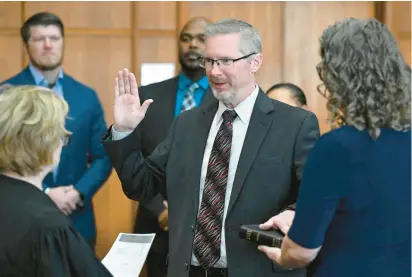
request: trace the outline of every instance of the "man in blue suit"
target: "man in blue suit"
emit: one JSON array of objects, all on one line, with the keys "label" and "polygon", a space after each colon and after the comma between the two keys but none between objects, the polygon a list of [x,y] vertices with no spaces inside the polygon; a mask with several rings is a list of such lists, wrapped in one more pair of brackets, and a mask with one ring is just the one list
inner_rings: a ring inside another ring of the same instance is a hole
[{"label": "man in blue suit", "polygon": [[66,121],[66,128],[73,133],[69,144],[62,151],[60,163],[56,170],[48,175],[44,181],[44,190],[51,198],[62,212],[70,216],[75,227],[92,247],[95,247],[96,237],[95,219],[92,203],[92,197],[104,183],[111,172],[111,164],[101,143],[101,138],[105,132],[106,128],[103,111],[96,92],[92,89],[82,84],[64,72],[62,68],[62,63],[64,48],[64,27],[60,18],[53,14],[46,12],[34,14],[21,27],[21,35],[24,43],[24,47],[30,59],[30,64],[22,71],[13,77],[3,82],[13,85],[35,85],[48,87],[67,101],[69,106],[69,116]]}]

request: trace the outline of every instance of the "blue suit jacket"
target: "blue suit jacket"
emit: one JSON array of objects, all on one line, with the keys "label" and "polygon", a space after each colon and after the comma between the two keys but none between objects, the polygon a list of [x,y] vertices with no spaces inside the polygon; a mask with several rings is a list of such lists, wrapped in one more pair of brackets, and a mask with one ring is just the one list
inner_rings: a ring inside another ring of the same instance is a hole
[{"label": "blue suit jacket", "polygon": [[[106,125],[102,108],[96,93],[94,90],[82,84],[64,73],[63,84],[64,97],[69,106],[69,117],[66,121],[66,127],[72,134],[70,142],[67,146],[63,148],[56,178],[54,181],[51,172],[44,181],[46,186],[53,187],[69,185],[74,185],[77,190],[82,193],[85,198],[83,208],[75,210],[73,214],[70,216],[76,229],[83,235],[86,240],[93,241],[96,236],[96,232],[94,215],[92,203],[92,197],[107,179],[111,171],[111,164],[107,155],[101,143],[101,139],[106,130]],[[15,85],[35,85],[34,79],[28,67],[15,76],[3,82]]]}]

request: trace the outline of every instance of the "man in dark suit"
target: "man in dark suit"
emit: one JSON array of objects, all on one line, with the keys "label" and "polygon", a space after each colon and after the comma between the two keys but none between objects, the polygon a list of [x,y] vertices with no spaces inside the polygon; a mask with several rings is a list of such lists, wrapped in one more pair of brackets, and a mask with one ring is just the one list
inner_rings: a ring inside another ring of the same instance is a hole
[{"label": "man in dark suit", "polygon": [[21,33],[25,49],[31,62],[22,72],[3,82],[12,85],[36,85],[50,88],[66,100],[69,106],[69,113],[65,128],[72,132],[70,143],[62,151],[59,165],[54,172],[47,175],[44,181],[44,190],[51,198],[62,212],[70,216],[75,227],[93,248],[96,238],[95,218],[92,203],[92,197],[107,179],[111,171],[111,164],[101,142],[101,137],[106,129],[103,111],[97,95],[95,91],[77,81],[63,71],[62,64],[64,45],[64,27],[60,18],[53,14],[45,12],[32,15],[22,26]]},{"label": "man in dark suit", "polygon": [[272,267],[265,255],[258,251],[257,244],[238,238],[239,227],[244,224],[255,224],[266,221],[274,214],[280,228],[285,232],[294,215],[294,211],[283,211],[296,201],[302,171],[308,154],[319,135],[319,127],[316,117],[313,113],[269,99],[256,83],[255,75],[263,62],[261,39],[256,29],[246,22],[228,19],[207,25],[205,55],[199,59],[205,69],[216,101],[183,113],[176,118],[165,139],[148,158],[144,158],[141,153],[140,136],[140,124],[153,100],[149,99],[140,104],[135,76],[126,69],[118,73],[115,84],[114,124],[103,138],[105,147],[122,182],[123,190],[128,197],[139,201],[152,198],[160,192],[167,200],[169,208],[169,256],[168,277],[228,276],[244,277],[255,276],[305,276],[305,271],[301,269],[290,271]]},{"label": "man in dark suit", "polygon": [[[213,94],[208,90],[209,86],[205,70],[200,65],[198,58],[203,55],[204,47],[204,29],[209,20],[200,17],[192,19],[185,24],[179,36],[179,61],[181,68],[180,74],[176,77],[161,82],[148,85],[139,88],[140,99],[142,103],[147,99],[153,99],[157,103],[146,114],[144,120],[140,123],[141,141],[141,150],[144,157],[149,156],[157,146],[166,138],[167,132],[175,117],[182,112],[198,106],[203,102],[207,102],[214,99]],[[148,255],[147,261],[148,277],[165,277],[167,273],[168,237],[168,210],[165,206],[164,197],[160,193],[149,201],[140,202],[136,220],[135,229],[135,233],[156,233],[156,236]]]}]

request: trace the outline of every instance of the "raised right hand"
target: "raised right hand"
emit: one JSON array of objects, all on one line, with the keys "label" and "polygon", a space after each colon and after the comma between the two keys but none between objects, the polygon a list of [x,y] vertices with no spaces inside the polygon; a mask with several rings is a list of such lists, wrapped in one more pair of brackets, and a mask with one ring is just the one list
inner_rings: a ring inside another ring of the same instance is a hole
[{"label": "raised right hand", "polygon": [[133,73],[128,73],[130,72],[126,68],[118,72],[118,75],[115,80],[114,89],[114,127],[117,131],[122,132],[126,132],[133,131],[136,127],[143,119],[149,106],[153,101],[152,99],[147,99],[141,106],[139,97],[137,84],[136,79]]}]

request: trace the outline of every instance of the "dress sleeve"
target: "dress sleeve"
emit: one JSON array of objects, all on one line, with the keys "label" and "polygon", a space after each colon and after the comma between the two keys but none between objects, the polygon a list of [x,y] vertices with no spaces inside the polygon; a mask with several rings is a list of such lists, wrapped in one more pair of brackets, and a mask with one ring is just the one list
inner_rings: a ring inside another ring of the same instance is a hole
[{"label": "dress sleeve", "polygon": [[300,246],[311,249],[319,247],[323,244],[325,232],[334,216],[340,201],[345,195],[349,185],[349,179],[350,161],[348,151],[340,144],[336,140],[333,134],[328,134],[319,139],[309,156],[302,178],[301,186],[298,197],[295,217],[292,225],[288,233],[288,237]]},{"label": "dress sleeve", "polygon": [[[112,276],[108,270],[104,266],[97,258],[89,245],[84,240],[81,236],[69,223],[63,216],[56,217],[50,216],[47,222],[43,222],[42,227],[40,232],[30,238],[34,247],[32,247],[31,259],[36,277],[61,277],[84,276],[92,277],[103,276]],[[38,222],[36,225],[39,226]]]}]

